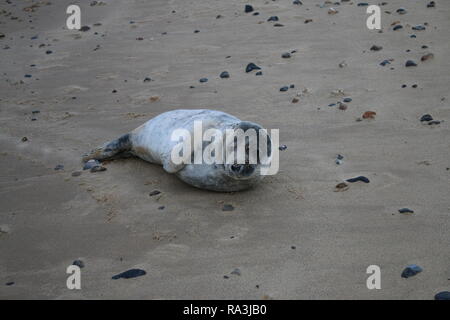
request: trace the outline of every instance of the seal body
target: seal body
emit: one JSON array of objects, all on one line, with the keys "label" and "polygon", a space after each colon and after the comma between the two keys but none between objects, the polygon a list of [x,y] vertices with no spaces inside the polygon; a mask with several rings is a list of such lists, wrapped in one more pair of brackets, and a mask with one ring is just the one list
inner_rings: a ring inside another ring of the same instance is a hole
[{"label": "seal body", "polygon": [[139,127],[115,140],[109,142],[85,155],[82,160],[87,161],[91,159],[101,160],[113,159],[126,154],[136,156],[151,163],[162,165],[165,171],[175,174],[183,181],[198,188],[226,192],[237,191],[250,188],[263,178],[260,172],[259,164],[210,164],[205,163],[197,164],[193,162],[175,164],[171,158],[172,150],[179,141],[172,141],[172,132],[177,129],[184,129],[193,134],[195,121],[201,121],[203,130],[212,129],[217,129],[224,133],[226,129],[241,129],[245,130],[252,128],[258,131],[263,128],[258,124],[241,120],[224,112],[204,109],[196,110],[175,110],[163,113],[151,119]]}]

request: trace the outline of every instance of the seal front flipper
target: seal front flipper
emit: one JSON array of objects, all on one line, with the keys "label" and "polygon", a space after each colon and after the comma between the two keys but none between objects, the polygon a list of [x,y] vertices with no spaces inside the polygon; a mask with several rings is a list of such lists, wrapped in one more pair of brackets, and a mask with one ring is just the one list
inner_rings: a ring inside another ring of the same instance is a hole
[{"label": "seal front flipper", "polygon": [[103,146],[99,147],[84,155],[82,159],[84,163],[85,162],[92,159],[99,160],[104,160],[116,158],[122,154],[126,154],[127,152],[131,150],[132,145],[129,132],[117,139],[110,142],[104,144]]}]

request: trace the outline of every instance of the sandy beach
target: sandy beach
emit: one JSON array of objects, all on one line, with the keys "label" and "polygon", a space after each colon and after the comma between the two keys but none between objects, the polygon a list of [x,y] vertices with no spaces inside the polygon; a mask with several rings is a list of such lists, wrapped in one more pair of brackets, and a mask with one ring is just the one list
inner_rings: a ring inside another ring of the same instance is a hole
[{"label": "sandy beach", "polygon": [[[358,1],[331,2],[304,0],[300,6],[289,0],[202,0],[176,0],[32,1],[6,0],[0,3],[0,299],[431,299],[440,291],[450,291],[450,93],[450,1],[437,0],[434,7],[426,7],[430,1],[387,0],[381,7],[381,31],[366,28],[366,6],[358,6]],[[93,173],[83,169],[82,154],[135,128],[160,113],[177,109],[215,109],[280,131],[280,143],[288,148],[280,153],[280,171],[249,191],[230,193],[211,192],[191,187],[157,166],[135,158],[106,162],[106,171]],[[69,290],[66,285],[68,266],[81,259],[81,290]],[[68,30],[66,8],[71,4],[80,5],[82,30]],[[372,264],[381,268],[381,289],[368,290],[366,268]],[[130,269],[146,270],[144,277],[113,280],[113,276]],[[402,278],[402,271],[412,263],[424,270],[413,277]],[[365,176],[370,182],[346,182],[346,188],[336,193],[335,186],[357,176]],[[260,66],[262,75],[244,71],[249,62]],[[223,205],[232,205],[235,210],[223,211]],[[246,13],[244,5],[251,5],[254,11]],[[401,208],[408,208],[413,213],[399,213]],[[218,76],[227,70],[229,79]],[[416,66],[405,66],[410,59]],[[162,193],[150,197],[155,189]],[[267,21],[274,15],[278,21]]]}]

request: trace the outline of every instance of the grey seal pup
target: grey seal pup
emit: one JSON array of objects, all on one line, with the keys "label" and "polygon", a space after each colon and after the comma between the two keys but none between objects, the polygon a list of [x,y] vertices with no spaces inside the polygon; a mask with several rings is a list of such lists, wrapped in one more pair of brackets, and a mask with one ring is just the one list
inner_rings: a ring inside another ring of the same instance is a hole
[{"label": "grey seal pup", "polygon": [[[217,129],[223,132],[227,129],[243,129],[241,130],[253,129],[258,133],[263,128],[255,123],[241,120],[224,112],[204,109],[188,110],[181,109],[163,113],[151,119],[132,131],[91,151],[83,156],[83,162],[93,159],[101,161],[118,158],[124,156],[135,156],[151,163],[162,165],[165,171],[176,175],[183,181],[198,188],[222,192],[238,191],[250,188],[263,179],[260,169],[268,163],[260,163],[259,148],[258,143],[258,161],[254,163],[248,161],[248,147],[246,144],[246,161],[242,165],[236,162],[228,164],[212,163],[173,163],[171,153],[177,142],[172,139],[173,131],[180,128],[192,133],[195,121],[201,121],[203,130],[212,129]],[[271,140],[267,134],[267,147],[264,151],[267,157],[271,158]],[[230,148],[229,144],[224,148]],[[204,148],[204,140],[202,143]]]}]

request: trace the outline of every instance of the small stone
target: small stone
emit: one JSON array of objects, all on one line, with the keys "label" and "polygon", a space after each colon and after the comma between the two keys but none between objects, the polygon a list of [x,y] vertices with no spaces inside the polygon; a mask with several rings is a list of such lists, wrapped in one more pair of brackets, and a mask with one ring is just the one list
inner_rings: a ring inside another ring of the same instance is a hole
[{"label": "small stone", "polygon": [[289,87],[288,86],[284,86],[279,89],[280,92],[284,92],[288,91]]},{"label": "small stone", "polygon": [[233,211],[234,209],[233,205],[229,204],[224,204],[222,208],[222,211]]},{"label": "small stone", "polygon": [[299,99],[295,97],[292,99],[292,103],[298,103],[299,101]]},{"label": "small stone", "polygon": [[376,115],[376,112],[372,111],[367,111],[363,113],[362,118],[365,119],[374,119]]},{"label": "small stone", "polygon": [[372,51],[378,51],[382,50],[383,47],[382,46],[374,45],[369,49]]},{"label": "small stone", "polygon": [[346,191],[349,187],[348,183],[342,182],[336,185],[334,190],[335,192],[339,192]]},{"label": "small stone", "polygon": [[331,8],[328,9],[328,14],[331,15],[337,14],[339,11],[331,7]]},{"label": "small stone", "polygon": [[83,261],[81,260],[76,260],[74,261],[73,261],[72,265],[78,266],[80,268],[84,268],[85,265]]},{"label": "small stone", "polygon": [[225,279],[229,279],[229,276],[225,275],[222,277]]},{"label": "small stone", "polygon": [[152,81],[152,79],[148,77],[145,77],[143,81],[144,82],[148,82]]},{"label": "small stone", "polygon": [[24,137],[20,140],[23,142],[29,141],[28,140],[28,138],[26,137]]},{"label": "small stone", "polygon": [[450,300],[450,291],[444,291],[437,293],[434,297],[435,300]]},{"label": "small stone", "polygon": [[269,17],[267,21],[279,21],[279,20],[278,16],[273,16]]},{"label": "small stone", "polygon": [[83,173],[80,171],[74,171],[76,172],[72,172],[71,176],[76,177],[81,175]]},{"label": "small stone", "polygon": [[433,119],[433,118],[430,114],[426,114],[424,115],[420,118],[421,123],[422,122],[427,121],[432,121]]},{"label": "small stone", "polygon": [[64,165],[60,164],[59,164],[53,169],[57,171],[59,170],[63,170],[64,169]]},{"label": "small stone", "polygon": [[92,167],[90,170],[91,173],[102,172],[107,170],[107,168],[100,165],[99,165]]},{"label": "small stone", "polygon": [[254,11],[254,8],[250,5],[245,5],[245,10],[244,8],[245,13],[249,13]]},{"label": "small stone", "polygon": [[412,265],[408,265],[403,271],[401,275],[402,278],[408,278],[414,276],[423,271],[423,270],[420,266],[413,264]]},{"label": "small stone", "polygon": [[437,125],[441,123],[441,121],[435,120],[431,121],[427,124],[430,125]]},{"label": "small stone", "polygon": [[262,76],[263,75],[262,71],[259,71],[255,73],[255,76]]},{"label": "small stone", "polygon": [[230,274],[234,275],[241,276],[241,272],[239,268],[235,268]]},{"label": "small stone", "polygon": [[343,61],[337,65],[341,68],[347,67],[347,63],[344,61]]},{"label": "small stone", "polygon": [[406,214],[410,214],[414,213],[414,211],[408,208],[402,208],[398,210],[399,213]]},{"label": "small stone", "polygon": [[406,67],[414,67],[418,65],[413,61],[411,60],[407,60],[405,64]]},{"label": "small stone", "polygon": [[194,33],[199,33],[201,31],[198,30],[194,30]]},{"label": "small stone", "polygon": [[412,30],[421,31],[426,30],[426,27],[421,25],[417,25],[417,26],[412,27]]},{"label": "small stone", "polygon": [[136,277],[142,276],[146,274],[146,271],[139,269],[131,269],[116,275],[111,278],[115,280],[122,278],[125,279],[135,278]]},{"label": "small stone", "polygon": [[291,53],[287,52],[286,52],[282,54],[281,57],[287,59],[287,58],[291,58]]},{"label": "small stone", "polygon": [[164,210],[165,208],[165,206],[162,206],[158,207],[158,210]]},{"label": "small stone", "polygon": [[293,3],[295,5],[302,5],[302,2],[299,0],[294,0]]},{"label": "small stone", "polygon": [[230,75],[227,71],[223,71],[220,75],[220,78],[229,78],[230,76]]},{"label": "small stone", "polygon": [[369,183],[370,181],[367,177],[363,176],[359,176],[357,177],[348,179],[345,181],[352,183],[360,181],[365,183]]},{"label": "small stone", "polygon": [[261,68],[255,64],[253,63],[249,63],[246,68],[246,73],[248,73],[254,70],[261,70]]},{"label": "small stone", "polygon": [[95,166],[99,166],[100,164],[100,162],[98,160],[92,159],[90,160],[89,160],[84,164],[83,169],[83,170],[87,170],[93,168]]},{"label": "small stone", "polygon": [[345,98],[344,97],[343,102],[348,103],[352,101],[352,98]]},{"label": "small stone", "polygon": [[358,3],[357,6],[366,6],[370,5],[366,2],[360,2],[362,3]]},{"label": "small stone", "polygon": [[206,78],[202,78],[198,81],[201,83],[205,83],[209,80]]},{"label": "small stone", "polygon": [[279,145],[279,150],[282,151],[283,151],[287,150],[287,146],[285,145],[281,145],[280,147]]},{"label": "small stone", "polygon": [[422,62],[427,61],[433,58],[434,58],[434,54],[433,53],[429,53],[424,55],[421,57],[421,60]]},{"label": "small stone", "polygon": [[427,8],[434,8],[435,6],[435,1],[432,1],[427,4]]},{"label": "small stone", "polygon": [[90,27],[88,26],[83,26],[78,30],[84,32],[85,32],[90,30]]},{"label": "small stone", "polygon": [[51,50],[48,50],[44,53],[49,54],[53,53],[52,52]]},{"label": "small stone", "polygon": [[406,14],[407,13],[406,9],[402,8],[400,8],[395,11],[399,14]]},{"label": "small stone", "polygon": [[338,105],[338,109],[344,111],[348,109],[348,106],[344,103],[339,102]]},{"label": "small stone", "polygon": [[277,23],[272,26],[276,27],[284,27],[284,25],[279,23]]},{"label": "small stone", "polygon": [[162,193],[158,190],[155,190],[151,192],[150,191],[149,196],[154,196]]},{"label": "small stone", "polygon": [[307,19],[303,22],[306,24],[311,23],[309,22],[313,22],[313,19]]},{"label": "small stone", "polygon": [[397,25],[393,27],[393,29],[394,31],[402,29],[404,27],[401,25]]}]

